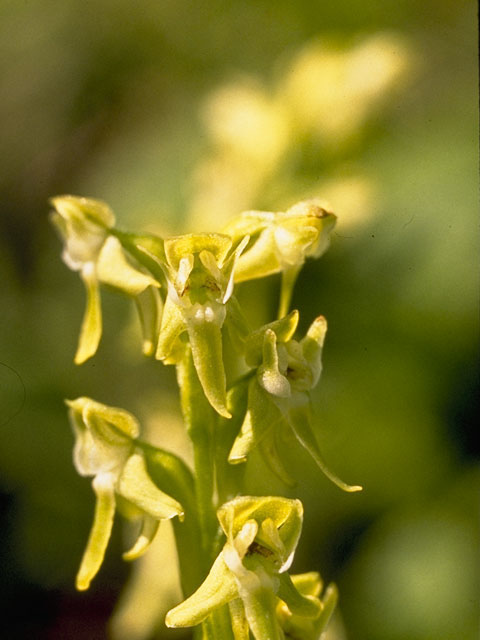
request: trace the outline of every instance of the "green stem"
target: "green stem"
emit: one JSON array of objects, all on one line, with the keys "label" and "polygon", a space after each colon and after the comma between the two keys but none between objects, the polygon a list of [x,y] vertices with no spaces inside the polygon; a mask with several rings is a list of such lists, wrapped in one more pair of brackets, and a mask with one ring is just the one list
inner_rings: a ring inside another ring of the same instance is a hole
[{"label": "green stem", "polygon": [[202,631],[202,640],[234,640],[229,610],[227,605],[224,606],[217,609],[210,614],[207,619],[203,622],[201,627]]},{"label": "green stem", "polygon": [[[177,367],[177,373],[180,390],[181,402],[186,428],[193,445],[194,455],[196,508],[200,530],[201,548],[198,547],[198,540],[194,547],[197,552],[197,565],[207,574],[217,550],[218,542],[218,526],[216,518],[216,505],[214,500],[215,476],[214,435],[216,420],[216,415],[206,398],[195,369],[190,347],[187,345],[184,357]],[[228,608],[225,606],[212,613],[195,632],[194,639],[211,640],[233,640],[233,636]]]},{"label": "green stem", "polygon": [[216,481],[218,500],[220,505],[232,499],[241,493],[243,488],[246,464],[230,464],[228,458],[235,439],[240,431],[247,408],[248,384],[249,377],[244,377],[229,390],[227,397],[227,408],[232,415],[232,419],[218,418],[218,427],[215,435]]},{"label": "green stem", "polygon": [[293,266],[282,271],[281,282],[280,297],[278,315],[279,319],[288,314],[294,287],[296,280],[302,266]]},{"label": "green stem", "polygon": [[201,583],[205,576],[204,568],[198,563],[198,541],[200,537],[200,526],[197,518],[194,479],[190,470],[184,462],[174,454],[139,441],[140,446],[144,452],[150,476],[160,487],[182,504],[185,514],[183,522],[176,518],[172,520],[177,549],[181,584],[182,590],[185,596],[191,595]]},{"label": "green stem", "polygon": [[180,390],[181,402],[186,428],[193,445],[195,474],[195,486],[196,506],[201,534],[202,552],[202,558],[205,571],[209,569],[213,560],[214,544],[218,527],[216,516],[216,506],[214,502],[214,483],[215,479],[213,441],[213,437],[216,415],[205,396],[195,369],[190,348],[187,345],[185,354],[177,369],[178,379]]}]

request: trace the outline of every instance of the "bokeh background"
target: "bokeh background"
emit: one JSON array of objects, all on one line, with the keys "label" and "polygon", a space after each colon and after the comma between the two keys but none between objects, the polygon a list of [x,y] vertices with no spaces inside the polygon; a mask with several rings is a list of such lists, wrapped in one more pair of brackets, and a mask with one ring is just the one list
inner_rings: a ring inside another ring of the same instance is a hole
[{"label": "bokeh background", "polygon": [[[291,464],[300,482],[291,494],[303,499],[306,511],[304,533],[294,566],[299,571],[315,569],[341,587],[340,610],[329,636],[333,640],[473,640],[478,638],[479,451],[476,424],[478,385],[478,205],[476,4],[465,0],[413,1],[212,0],[196,3],[189,0],[62,0],[2,0],[0,7],[0,284],[0,602],[3,637],[61,640],[184,638],[189,634],[163,631],[160,616],[178,597],[168,526],[155,548],[132,568],[119,559],[129,534],[118,520],[103,568],[87,594],[75,593],[73,582],[92,518],[93,498],[89,482],[77,476],[71,463],[72,439],[62,399],[88,395],[138,414],[151,440],[190,456],[179,422],[173,369],[141,357],[139,331],[129,301],[104,294],[105,333],[98,355],[79,369],[72,361],[85,300],[81,282],[60,262],[60,244],[47,219],[49,196],[70,193],[104,199],[114,208],[120,227],[168,234],[217,228],[244,209],[283,210],[301,198],[317,196],[327,201],[340,218],[328,254],[303,270],[292,303],[302,311],[302,329],[320,312],[329,320],[322,381],[314,395],[317,434],[327,459],[344,480],[365,485],[363,494],[345,495],[328,482],[301,451],[291,451]],[[278,280],[245,285],[239,294],[254,323],[265,322],[274,312]],[[286,492],[254,459],[249,463],[248,484],[259,493]]]}]

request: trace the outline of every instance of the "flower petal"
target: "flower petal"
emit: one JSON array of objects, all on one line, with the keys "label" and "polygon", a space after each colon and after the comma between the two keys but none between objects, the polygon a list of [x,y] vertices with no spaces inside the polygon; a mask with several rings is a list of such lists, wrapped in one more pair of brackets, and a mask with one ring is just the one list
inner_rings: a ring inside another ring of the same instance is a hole
[{"label": "flower petal", "polygon": [[135,453],[128,458],[117,481],[115,488],[118,493],[139,508],[154,518],[159,519],[168,519],[178,516],[183,516],[183,509],[182,505],[161,490],[154,484],[149,475],[146,466],[145,459],[141,453]]},{"label": "flower petal", "polygon": [[111,286],[131,296],[135,296],[139,294],[149,286],[159,287],[160,285],[154,278],[131,265],[127,260],[120,241],[115,236],[109,236],[104,243],[97,260],[97,278],[103,283]]},{"label": "flower petal", "polygon": [[257,375],[258,381],[261,387],[268,393],[281,398],[286,398],[290,396],[291,392],[290,384],[286,377],[279,371],[279,359],[277,349],[277,341],[276,334],[271,329],[267,329],[264,335],[263,352],[263,364],[259,367]]},{"label": "flower petal", "polygon": [[168,612],[166,617],[165,622],[168,627],[187,627],[194,626],[202,622],[212,611],[238,597],[238,591],[233,575],[226,565],[221,553],[215,561],[206,579],[192,595],[173,609]]},{"label": "flower petal", "polygon": [[261,364],[263,352],[264,338],[266,331],[270,330],[274,332],[279,343],[288,342],[293,336],[297,327],[299,319],[299,311],[293,310],[292,312],[278,320],[272,322],[263,326],[249,335],[246,341],[246,361],[248,365],[253,367]]},{"label": "flower petal", "polygon": [[311,426],[311,420],[308,401],[308,397],[303,393],[296,393],[295,396],[296,403],[291,406],[287,414],[289,423],[295,435],[300,443],[310,454],[318,466],[329,479],[341,489],[347,492],[357,492],[362,490],[362,486],[358,485],[348,485],[329,470],[323,458]]},{"label": "flower petal", "polygon": [[221,327],[225,318],[225,306],[213,303],[204,305],[197,304],[192,306],[184,316],[186,322],[195,368],[206,397],[213,408],[223,417],[230,418],[231,415],[226,406],[226,378],[223,361],[223,355]]},{"label": "flower petal", "polygon": [[290,611],[294,614],[307,617],[315,618],[319,616],[323,608],[320,600],[313,596],[304,596],[298,591],[287,572],[279,575],[280,583],[278,595],[287,605]]},{"label": "flower petal", "polygon": [[248,622],[246,618],[244,606],[241,599],[237,598],[229,602],[229,607],[231,618],[232,628],[235,640],[249,640],[250,636]]},{"label": "flower petal", "polygon": [[170,296],[167,296],[163,310],[161,325],[155,357],[156,359],[166,361],[174,350],[177,339],[186,328],[185,322],[180,309],[172,300]]},{"label": "flower petal", "polygon": [[154,354],[157,346],[162,315],[163,303],[157,287],[149,286],[141,293],[135,297],[135,301],[141,324],[143,340],[143,355],[150,356]]},{"label": "flower petal", "polygon": [[87,263],[82,269],[80,273],[82,279],[85,285],[87,298],[86,307],[81,327],[78,345],[74,360],[75,364],[82,364],[96,353],[100,340],[102,332],[102,320],[100,300],[99,287],[93,263]]},{"label": "flower petal", "polygon": [[178,271],[180,260],[189,254],[199,253],[204,250],[212,253],[218,265],[221,266],[232,244],[231,238],[227,235],[214,233],[204,233],[202,234],[187,234],[166,239],[164,243],[164,247],[167,261],[174,270]]},{"label": "flower petal", "polygon": [[160,522],[156,519],[146,515],[145,516],[142,521],[142,527],[139,536],[131,549],[122,555],[123,559],[127,561],[132,561],[144,554],[152,542],[158,530]]},{"label": "flower petal", "polygon": [[103,474],[98,476],[93,480],[92,485],[97,497],[95,509],[94,520],[87,544],[76,579],[76,588],[81,591],[88,589],[91,581],[97,573],[102,563],[112,530],[115,510],[115,501],[113,485],[113,481],[110,474]]}]

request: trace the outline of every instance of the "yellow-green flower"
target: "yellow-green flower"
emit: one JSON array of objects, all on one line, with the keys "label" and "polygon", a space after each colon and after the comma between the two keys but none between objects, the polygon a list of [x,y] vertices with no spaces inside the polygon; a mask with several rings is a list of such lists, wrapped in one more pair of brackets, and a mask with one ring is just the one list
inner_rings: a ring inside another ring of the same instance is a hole
[{"label": "yellow-green flower", "polygon": [[139,424],[133,415],[122,409],[107,406],[84,397],[68,402],[70,420],[75,436],[74,465],[81,476],[93,477],[92,484],[96,497],[94,520],[85,552],[77,575],[76,584],[79,590],[86,590],[101,566],[111,533],[116,505],[116,496],[123,498],[138,514],[142,522],[140,534],[132,549],[124,554],[125,559],[130,560],[139,556],[147,549],[158,528],[160,520],[183,516],[183,508],[178,502],[159,489],[149,475],[142,450],[136,444],[136,439],[139,434]]},{"label": "yellow-green flower", "polygon": [[281,640],[284,636],[277,613],[279,599],[287,604],[288,610],[307,618],[318,618],[323,608],[321,601],[314,595],[303,595],[297,590],[288,573],[301,532],[303,516],[303,508],[300,501],[277,497],[260,497],[242,496],[226,503],[216,512],[227,541],[207,577],[197,591],[167,614],[165,623],[170,627],[187,627],[199,624],[218,608],[228,604],[235,638],[239,640],[248,640],[250,630],[256,640]]},{"label": "yellow-green flower", "polygon": [[[323,596],[320,601],[322,606],[320,614],[316,617],[308,617],[300,615],[283,600],[278,601],[276,612],[281,627],[287,638],[298,640],[319,640],[326,629],[336,606],[338,599],[338,591],[336,586],[332,583],[327,587]],[[304,597],[320,598],[323,585],[320,575],[316,572],[311,572],[291,576],[292,582],[296,590]]]},{"label": "yellow-green flower", "polygon": [[312,427],[309,391],[317,384],[322,370],[321,357],[327,325],[325,318],[320,316],[314,320],[303,339],[299,341],[293,339],[299,316],[296,310],[287,316],[265,326],[250,335],[246,342],[246,363],[255,368],[255,374],[248,380],[248,396],[247,409],[242,426],[229,454],[229,460],[232,464],[245,462],[250,451],[257,445],[268,465],[286,484],[294,484],[280,457],[278,450],[278,440],[283,431],[293,432],[297,440],[310,454],[326,476],[345,491],[353,492],[361,490],[360,486],[346,484],[329,471],[320,452]]},{"label": "yellow-green flower", "polygon": [[[53,198],[51,202],[55,209],[51,215],[52,220],[59,231],[64,243],[62,258],[70,269],[78,271],[86,289],[87,301],[75,358],[75,364],[81,364],[94,355],[98,347],[102,332],[102,319],[100,302],[99,283],[105,284],[132,297],[137,297],[150,287],[152,299],[149,303],[159,304],[154,291],[160,285],[154,278],[132,263],[126,254],[118,238],[111,234],[116,219],[107,204],[97,200],[66,195]],[[145,308],[145,302],[140,301],[140,310]]]},{"label": "yellow-green flower", "polygon": [[165,240],[165,270],[168,283],[168,293],[164,308],[156,357],[167,363],[177,362],[181,350],[180,335],[186,331],[191,347],[194,364],[206,397],[217,412],[225,417],[231,417],[226,407],[226,380],[223,363],[221,330],[228,315],[235,315],[236,307],[231,301],[236,263],[248,239],[244,239],[232,253],[232,240],[228,236],[219,234],[190,234]]},{"label": "yellow-green flower", "polygon": [[240,282],[263,277],[276,273],[282,272],[282,286],[279,316],[287,314],[294,283],[307,257],[318,258],[327,250],[330,242],[330,234],[336,222],[336,216],[322,208],[314,199],[297,203],[285,212],[247,211],[227,224],[224,230],[236,242],[249,235],[249,243],[239,260],[235,270],[235,281]]}]

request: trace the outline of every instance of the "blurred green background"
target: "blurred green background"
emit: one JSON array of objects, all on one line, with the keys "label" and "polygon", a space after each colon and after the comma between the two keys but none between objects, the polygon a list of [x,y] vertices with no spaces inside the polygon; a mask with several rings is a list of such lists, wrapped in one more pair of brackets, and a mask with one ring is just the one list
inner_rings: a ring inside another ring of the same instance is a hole
[{"label": "blurred green background", "polygon": [[[475,427],[478,409],[478,205],[476,5],[463,0],[374,2],[297,0],[159,1],[2,0],[0,7],[0,275],[2,286],[0,345],[0,603],[3,638],[73,639],[187,637],[179,632],[156,631],[159,599],[171,606],[176,596],[168,527],[156,548],[133,568],[119,560],[127,534],[118,521],[104,567],[87,594],[76,593],[72,585],[94,512],[90,482],[78,477],[71,463],[72,439],[62,399],[85,395],[135,412],[153,441],[189,453],[179,422],[173,369],[140,357],[139,330],[128,301],[104,294],[105,330],[98,356],[78,369],[72,362],[85,299],[81,283],[60,261],[60,244],[47,218],[49,197],[68,192],[107,200],[123,228],[174,234],[189,230],[213,230],[246,208],[283,210],[304,197],[323,197],[340,218],[328,254],[303,270],[293,298],[305,328],[319,312],[329,320],[322,381],[314,395],[317,435],[330,465],[348,482],[364,484],[363,494],[346,496],[319,474],[306,454],[291,452],[299,486],[288,494],[302,499],[307,513],[294,570],[317,570],[341,587],[340,612],[328,638],[340,640],[476,640],[478,632],[479,452]],[[266,322],[275,311],[277,279],[244,285],[239,294],[254,323]],[[258,493],[286,493],[255,459],[249,462],[248,486]]]}]

